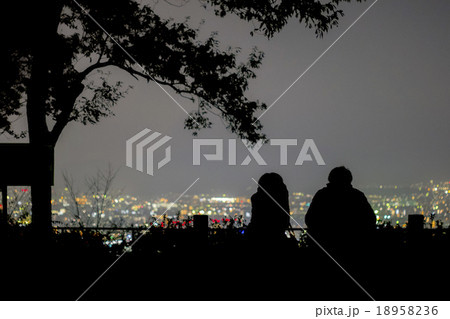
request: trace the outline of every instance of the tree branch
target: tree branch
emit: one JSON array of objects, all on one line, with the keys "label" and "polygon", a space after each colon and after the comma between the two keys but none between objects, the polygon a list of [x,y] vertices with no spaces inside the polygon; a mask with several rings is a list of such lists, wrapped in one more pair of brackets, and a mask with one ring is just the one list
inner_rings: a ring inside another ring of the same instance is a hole
[{"label": "tree branch", "polygon": [[83,80],[88,74],[96,69],[108,66],[110,66],[115,65],[109,61],[109,60],[105,62],[98,62],[86,68],[86,69],[79,73],[80,79]]}]

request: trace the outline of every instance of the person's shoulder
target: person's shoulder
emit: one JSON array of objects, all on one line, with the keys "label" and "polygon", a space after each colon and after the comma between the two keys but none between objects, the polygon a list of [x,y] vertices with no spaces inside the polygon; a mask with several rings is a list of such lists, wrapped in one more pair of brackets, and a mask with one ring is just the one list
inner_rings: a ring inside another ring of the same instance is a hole
[{"label": "person's shoulder", "polygon": [[356,188],[352,187],[352,191],[356,194],[360,195],[361,196],[365,196],[365,194],[360,190]]},{"label": "person's shoulder", "polygon": [[252,202],[255,201],[259,200],[261,196],[259,192],[257,192],[253,194],[250,199],[251,199]]},{"label": "person's shoulder", "polygon": [[360,190],[355,188],[352,188],[352,190],[353,196],[363,199],[367,199],[365,194]]},{"label": "person's shoulder", "polygon": [[313,199],[317,200],[323,197],[329,196],[328,195],[330,192],[330,190],[326,187],[323,188],[317,191],[313,197]]},{"label": "person's shoulder", "polygon": [[331,191],[329,187],[324,187],[320,189],[316,192],[315,196],[321,196],[329,194]]},{"label": "person's shoulder", "polygon": [[318,194],[321,194],[329,192],[329,187],[324,187],[320,189],[316,192],[316,196]]}]

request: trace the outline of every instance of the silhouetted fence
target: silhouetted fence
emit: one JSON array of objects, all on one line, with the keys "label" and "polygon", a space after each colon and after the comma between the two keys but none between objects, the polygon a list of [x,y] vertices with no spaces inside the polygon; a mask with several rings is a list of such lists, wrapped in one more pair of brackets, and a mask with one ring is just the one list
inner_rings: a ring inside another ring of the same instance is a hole
[{"label": "silhouetted fence", "polygon": [[[55,233],[77,233],[81,235],[85,233],[97,233],[104,237],[104,241],[111,242],[115,244],[119,241],[124,241],[130,244],[140,236],[146,234],[158,234],[158,238],[162,238],[166,237],[171,238],[178,237],[183,235],[199,235],[201,240],[205,241],[209,239],[223,241],[245,238],[246,228],[211,228],[204,225],[200,228],[191,227],[180,229],[172,228],[150,227],[54,227]],[[392,228],[380,228],[375,231],[375,238],[388,242],[397,242],[404,243],[411,238],[411,235],[424,239],[433,239],[437,240],[445,237],[450,240],[450,228],[433,229],[421,228],[422,229],[415,228],[410,231],[406,228]],[[295,232],[297,240],[302,236],[306,236],[307,229],[298,227],[289,229]]]},{"label": "silhouetted fence", "polygon": [[[177,235],[197,236],[200,241],[206,241],[214,238],[219,241],[234,240],[242,238],[245,238],[246,228],[211,228],[206,225],[202,225],[202,227],[174,228],[150,227],[53,227],[54,231],[59,234],[66,233],[76,233],[81,235],[89,233],[96,233],[103,237],[105,242],[116,244],[120,244],[124,241],[129,244],[131,243],[142,235],[149,234],[153,234],[157,233],[160,237],[169,237],[167,238],[180,237]],[[305,229],[299,228],[293,228],[297,238],[305,232]]]}]

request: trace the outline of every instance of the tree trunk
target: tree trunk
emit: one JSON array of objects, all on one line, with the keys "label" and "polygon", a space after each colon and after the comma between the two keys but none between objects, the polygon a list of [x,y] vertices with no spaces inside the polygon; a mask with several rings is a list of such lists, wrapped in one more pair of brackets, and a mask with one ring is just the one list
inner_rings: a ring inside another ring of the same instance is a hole
[{"label": "tree trunk", "polygon": [[30,143],[33,149],[33,156],[30,160],[34,169],[31,186],[32,218],[32,228],[37,239],[50,237],[52,230],[51,201],[51,195],[53,180],[53,170],[54,154],[53,150],[57,140],[52,139],[46,120],[46,101],[49,95],[50,80],[49,80],[51,67],[57,53],[55,49],[57,40],[57,27],[59,23],[60,15],[63,6],[62,1],[54,0],[43,4],[39,11],[40,21],[33,27],[38,28],[40,36],[38,41],[33,42],[31,46],[32,61],[31,76],[29,84],[27,87],[27,110],[28,130]]},{"label": "tree trunk", "polygon": [[51,232],[51,181],[45,178],[45,174],[53,159],[41,153],[49,144],[50,136],[46,120],[45,103],[48,93],[49,85],[48,79],[49,61],[47,56],[48,52],[45,50],[36,50],[33,57],[32,74],[28,92],[27,111],[29,138],[33,151],[31,160],[33,168],[33,172],[31,188],[32,214],[32,228],[35,236],[39,238],[47,238]]},{"label": "tree trunk", "polygon": [[32,226],[34,234],[37,238],[46,239],[50,237],[52,232],[52,206],[51,208],[53,177],[53,167],[54,157],[53,146],[48,145],[44,146],[38,145],[40,146],[33,146],[33,153],[38,155],[33,160],[35,161],[33,166],[34,168],[33,181],[31,187],[32,217]]},{"label": "tree trunk", "polygon": [[30,160],[33,167],[33,173],[31,187],[32,211],[32,227],[37,237],[48,237],[51,231],[51,185],[50,181],[45,179],[46,166],[48,166],[50,159],[45,154],[41,153],[49,143],[49,132],[46,120],[45,101],[48,95],[48,59],[45,55],[46,52],[38,52],[33,56],[32,74],[28,92],[27,110],[27,114],[29,137],[32,150],[32,157]]},{"label": "tree trunk", "polygon": [[31,188],[32,192],[31,196],[32,208],[32,227],[34,235],[37,239],[47,239],[51,236],[52,230],[51,202],[51,186],[49,182],[42,182],[33,184]]}]

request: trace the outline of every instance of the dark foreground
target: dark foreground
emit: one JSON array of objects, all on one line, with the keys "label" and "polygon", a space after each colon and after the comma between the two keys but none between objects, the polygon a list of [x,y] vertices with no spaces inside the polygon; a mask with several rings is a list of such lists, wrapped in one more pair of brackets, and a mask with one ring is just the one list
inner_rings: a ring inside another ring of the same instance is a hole
[{"label": "dark foreground", "polygon": [[[1,300],[97,300],[371,300],[371,296],[374,300],[450,300],[450,277],[449,266],[450,242],[447,231],[437,232],[427,232],[413,238],[406,237],[405,232],[386,232],[377,234],[376,244],[367,251],[352,251],[351,248],[331,253],[340,266],[321,250],[311,247],[256,245],[234,235],[204,240],[190,233],[180,231],[169,236],[163,232],[155,232],[141,238],[134,246],[117,261],[122,252],[105,247],[96,236],[73,234],[56,235],[53,240],[44,244],[22,235],[3,241],[0,270],[1,278]],[[95,284],[91,286],[114,262],[115,263]]]}]

